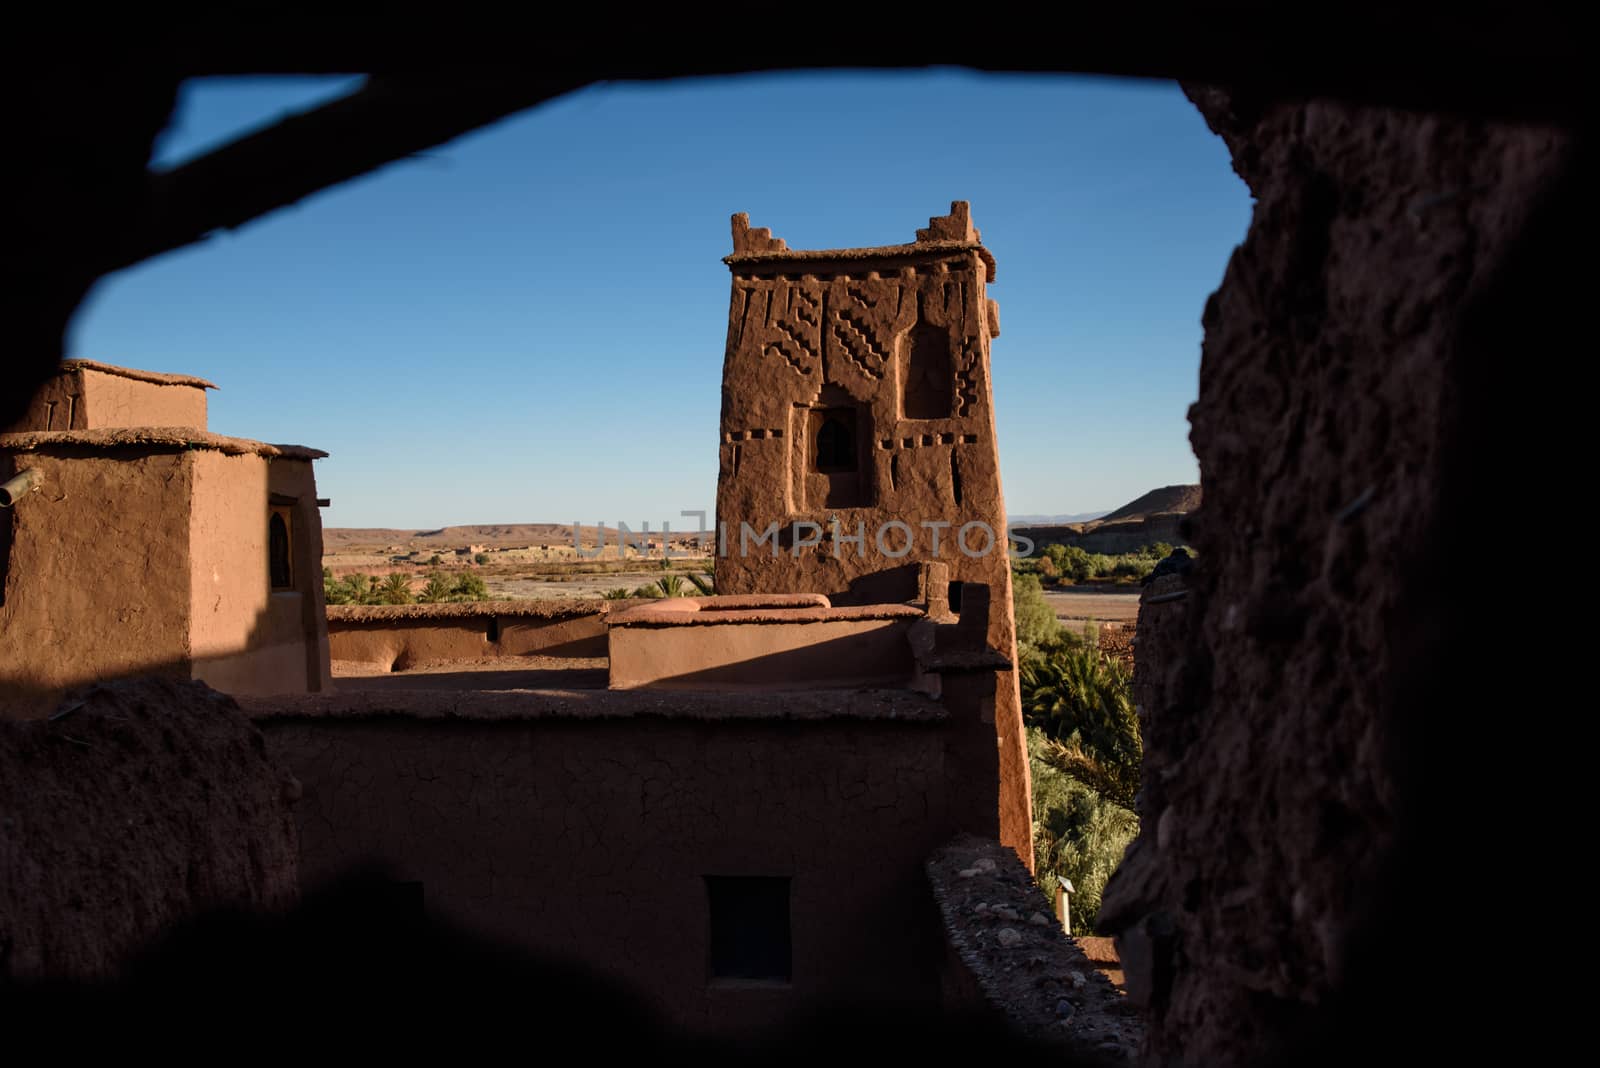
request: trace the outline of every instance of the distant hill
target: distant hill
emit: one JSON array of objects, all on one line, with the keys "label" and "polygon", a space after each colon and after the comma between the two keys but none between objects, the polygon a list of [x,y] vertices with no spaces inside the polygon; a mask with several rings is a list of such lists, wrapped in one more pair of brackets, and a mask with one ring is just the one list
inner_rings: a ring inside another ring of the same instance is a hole
[{"label": "distant hill", "polygon": [[1030,523],[1013,519],[1012,526],[1040,547],[1053,543],[1080,547],[1090,552],[1115,553],[1127,552],[1160,542],[1175,545],[1187,544],[1180,526],[1183,513],[1194,511],[1199,507],[1201,496],[1199,485],[1176,485],[1153,490],[1116,510],[1085,522],[1078,521]]},{"label": "distant hill", "polygon": [[[493,548],[508,548],[535,545],[570,545],[572,541],[572,524],[550,523],[458,525],[432,529],[398,528],[325,528],[323,532],[324,552],[329,554],[362,550],[381,550],[391,546],[420,549],[427,548],[455,548],[470,545],[482,545]],[[585,544],[591,544],[597,529],[594,525],[585,525],[581,528]],[[612,544],[618,536],[614,525],[607,525],[606,540]],[[692,528],[681,531],[674,529],[673,538],[692,533]],[[659,524],[652,524],[652,532],[659,535]],[[643,533],[634,529],[633,534]]]},{"label": "distant hill", "polygon": [[1011,525],[1042,525],[1089,522],[1107,515],[1106,510],[1090,512],[1069,514],[1009,514],[1007,522]]},{"label": "distant hill", "polygon": [[1115,510],[1100,516],[1102,523],[1166,513],[1185,513],[1197,510],[1201,502],[1201,487],[1197,485],[1174,485],[1153,490]]}]

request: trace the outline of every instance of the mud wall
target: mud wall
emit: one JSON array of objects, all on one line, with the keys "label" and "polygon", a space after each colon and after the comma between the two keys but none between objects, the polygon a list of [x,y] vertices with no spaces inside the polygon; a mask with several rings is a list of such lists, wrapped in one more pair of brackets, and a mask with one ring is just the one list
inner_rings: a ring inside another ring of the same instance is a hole
[{"label": "mud wall", "polygon": [[207,429],[207,391],[201,387],[152,382],[86,369],[76,373],[82,383],[85,412],[84,428],[159,426],[189,427]]},{"label": "mud wall", "polygon": [[[1442,511],[1452,449],[1492,429],[1463,424],[1469,386],[1488,385],[1466,355],[1475,338],[1462,318],[1487,291],[1564,152],[1557,132],[1319,102],[1275,103],[1192,89],[1191,95],[1257,198],[1251,228],[1205,308],[1200,394],[1191,416],[1205,502],[1193,519],[1200,562],[1189,576],[1182,633],[1152,639],[1141,618],[1139,659],[1163,649],[1168,662],[1138,668],[1147,760],[1142,831],[1108,889],[1100,921],[1116,930],[1131,995],[1152,1011],[1147,1052],[1155,1063],[1249,1062],[1316,1032],[1348,1041],[1360,1028],[1327,1029],[1335,991],[1353,989],[1349,955],[1390,865],[1401,798],[1422,799],[1429,789],[1418,766],[1401,761],[1401,740],[1424,715],[1417,679],[1459,670],[1425,641],[1442,601],[1414,581],[1450,537]],[[1440,904],[1455,892],[1435,883]]]},{"label": "mud wall", "polygon": [[332,660],[368,664],[399,670],[425,662],[476,659],[490,657],[541,656],[563,658],[597,658],[607,656],[607,638],[603,606],[595,601],[580,601],[539,608],[517,604],[473,604],[473,612],[458,611],[468,605],[330,606],[326,609],[329,646]]},{"label": "mud wall", "polygon": [[64,445],[60,450],[0,453],[0,474],[32,466],[43,474],[40,488],[0,514],[0,522],[11,522],[10,549],[4,555],[3,602],[0,606],[0,691],[7,716],[46,714],[66,689],[98,679],[158,670],[187,675],[189,595],[188,505],[193,483],[192,453],[158,452],[85,456]]},{"label": "mud wall", "polygon": [[83,385],[81,372],[65,371],[48,378],[37,390],[23,415],[10,426],[0,429],[3,433],[49,430],[81,429],[86,427],[86,407],[83,403]]},{"label": "mud wall", "polygon": [[[190,518],[191,558],[191,610],[190,647],[193,675],[228,693],[314,692],[326,685],[329,675],[320,572],[321,531],[311,462],[209,452],[195,452],[195,489]],[[291,589],[271,589],[267,528],[270,501],[275,493],[281,501],[291,499]]]},{"label": "mud wall", "polygon": [[71,365],[62,367],[39,387],[23,416],[2,432],[113,428],[147,426],[178,426],[205,429],[207,425],[207,399],[204,387],[158,382]]},{"label": "mud wall", "polygon": [[615,625],[609,632],[610,685],[618,689],[644,686],[695,689],[901,688],[909,685],[916,671],[909,639],[910,619],[822,619],[784,624],[780,622],[664,625]]},{"label": "mud wall", "polygon": [[115,973],[123,959],[185,916],[214,905],[277,908],[293,903],[297,888],[296,830],[289,804],[297,786],[267,757],[262,738],[230,699],[198,683],[147,679],[97,684],[68,696],[57,719],[18,723],[0,721],[0,899],[0,979],[24,980],[105,977]]},{"label": "mud wall", "polygon": [[[794,722],[776,702],[698,694],[678,719],[661,695],[599,692],[586,700],[624,714],[588,718],[570,708],[543,716],[521,707],[500,719],[467,720],[517,695],[480,695],[478,709],[448,694],[448,717],[418,717],[397,704],[388,715],[274,719],[255,706],[271,751],[306,784],[300,805],[302,877],[308,889],[362,858],[389,862],[399,880],[419,882],[426,908],[507,944],[587,964],[632,983],[677,1024],[723,1031],[765,1026],[838,997],[934,1004],[938,997],[939,923],[921,873],[925,857],[959,828],[947,796],[947,722],[890,719],[897,704],[935,705],[909,694],[874,703],[868,694],[803,699],[869,710],[870,715]],[[707,876],[782,876],[790,879],[793,982],[785,985],[712,981],[709,973]],[[975,734],[993,756],[992,725]],[[993,790],[985,807],[992,835]]]}]

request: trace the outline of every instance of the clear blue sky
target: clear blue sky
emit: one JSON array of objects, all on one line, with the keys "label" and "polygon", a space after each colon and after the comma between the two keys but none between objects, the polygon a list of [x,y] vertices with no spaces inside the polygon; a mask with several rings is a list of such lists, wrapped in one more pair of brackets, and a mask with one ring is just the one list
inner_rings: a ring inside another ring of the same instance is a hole
[{"label": "clear blue sky", "polygon": [[[1251,200],[1220,143],[1174,84],[1085,78],[998,76],[939,70],[913,73],[792,74],[594,86],[323,193],[240,229],[103,279],[72,324],[71,355],[211,378],[213,431],[326,449],[317,476],[328,526],[414,526],[521,521],[677,523],[680,509],[714,509],[720,372],[727,329],[729,214],[741,210],[798,249],[903,243],[955,199],[966,199],[995,258],[1003,332],[991,354],[1005,494],[1012,515],[1112,509],[1154,486],[1198,480],[1185,415],[1197,392],[1201,310],[1247,226]],[[347,91],[359,78],[192,81],[154,162],[169,167],[248,130]]]}]

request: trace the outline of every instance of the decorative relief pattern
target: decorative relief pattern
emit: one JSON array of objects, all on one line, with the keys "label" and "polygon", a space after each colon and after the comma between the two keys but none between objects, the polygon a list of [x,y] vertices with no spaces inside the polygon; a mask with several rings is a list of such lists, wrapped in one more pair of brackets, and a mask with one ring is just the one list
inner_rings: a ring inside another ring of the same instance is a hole
[{"label": "decorative relief pattern", "polygon": [[801,376],[821,376],[821,287],[813,282],[762,283],[742,279],[735,288],[742,295],[740,321],[735,343],[740,349],[758,351],[764,359],[780,362]]},{"label": "decorative relief pattern", "polygon": [[954,415],[959,418],[971,417],[976,411],[979,395],[978,377],[981,349],[976,340],[970,336],[963,336],[956,363],[955,382]]},{"label": "decorative relief pattern", "polygon": [[865,319],[852,314],[851,310],[847,308],[838,310],[832,326],[832,339],[838,343],[836,349],[851,361],[862,372],[875,379],[883,379],[889,357],[867,332],[870,328]]},{"label": "decorative relief pattern", "polygon": [[979,440],[979,436],[971,433],[959,434],[952,432],[945,432],[934,434],[923,434],[899,438],[884,438],[879,441],[879,449],[889,450],[897,448],[908,449],[926,446],[962,444],[976,444]]}]

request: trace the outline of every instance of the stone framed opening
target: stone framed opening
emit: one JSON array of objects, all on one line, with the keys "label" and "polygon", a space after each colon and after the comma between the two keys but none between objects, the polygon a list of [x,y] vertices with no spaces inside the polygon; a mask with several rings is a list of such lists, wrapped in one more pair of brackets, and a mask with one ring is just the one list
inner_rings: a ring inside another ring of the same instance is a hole
[{"label": "stone framed opening", "polygon": [[874,502],[871,466],[866,462],[870,454],[871,417],[841,391],[824,390],[832,395],[823,397],[812,407],[796,407],[795,414],[799,432],[793,434],[795,501],[800,508],[843,508],[871,506]]}]

